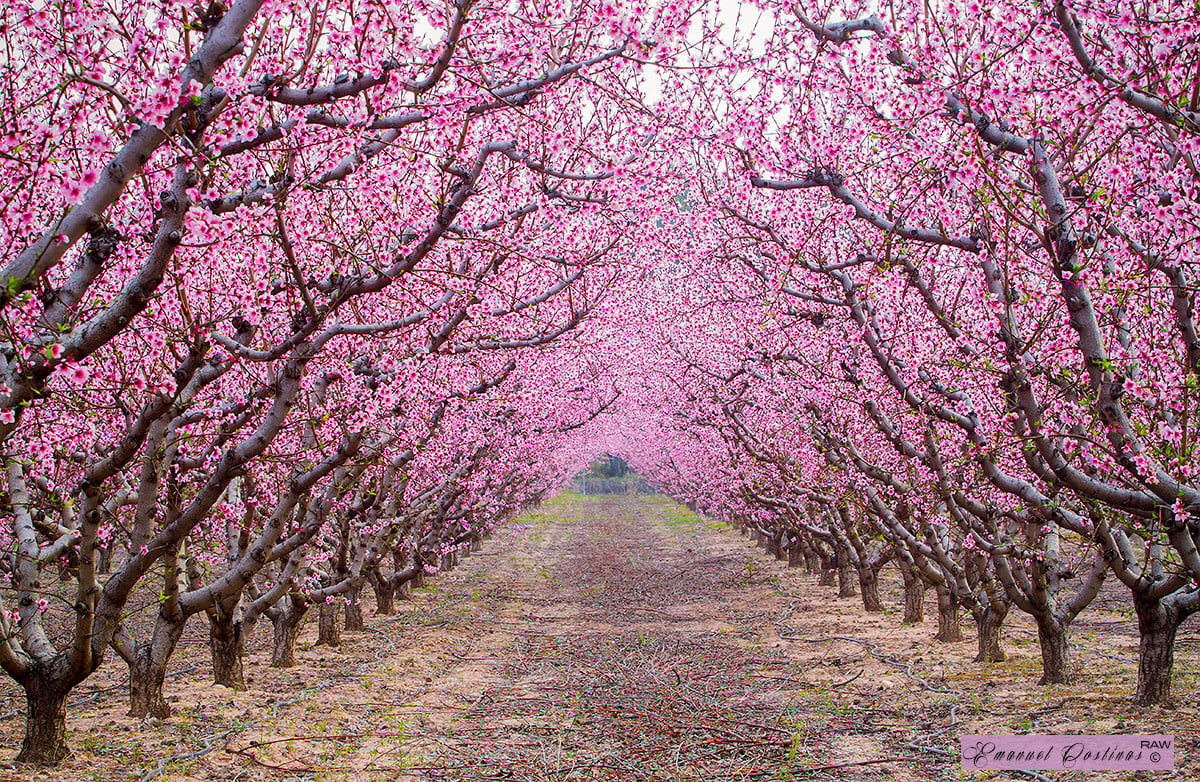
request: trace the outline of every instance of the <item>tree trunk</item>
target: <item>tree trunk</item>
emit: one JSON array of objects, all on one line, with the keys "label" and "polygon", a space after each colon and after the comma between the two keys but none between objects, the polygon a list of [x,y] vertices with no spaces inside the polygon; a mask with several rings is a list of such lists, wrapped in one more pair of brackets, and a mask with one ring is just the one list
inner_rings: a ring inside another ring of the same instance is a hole
[{"label": "tree trunk", "polygon": [[345,604],[345,630],[349,632],[359,632],[363,630],[365,626],[360,599],[361,593],[361,584],[350,589],[347,596],[347,601]]},{"label": "tree trunk", "polygon": [[1035,617],[1038,627],[1038,634],[1043,664],[1043,674],[1038,683],[1042,685],[1051,684],[1066,684],[1070,682],[1069,664],[1070,660],[1066,627],[1052,618]]},{"label": "tree trunk", "polygon": [[20,752],[15,758],[16,762],[50,766],[55,765],[70,754],[65,738],[65,724],[67,699],[71,688],[46,681],[49,677],[35,671],[31,677],[22,683],[26,697],[25,735]]},{"label": "tree trunk", "polygon": [[140,719],[151,717],[163,720],[171,716],[171,710],[164,698],[163,691],[166,669],[165,661],[155,660],[152,652],[153,644],[140,645],[135,654],[135,661],[129,666],[130,686],[130,707],[128,716]]},{"label": "tree trunk", "polygon": [[802,549],[805,561],[805,566],[808,573],[813,574],[820,572],[821,568],[821,561],[819,555],[809,546],[803,545]]},{"label": "tree trunk", "polygon": [[806,564],[804,558],[803,553],[799,547],[794,543],[787,548],[787,560],[789,568],[797,567],[801,567]]},{"label": "tree trunk", "polygon": [[340,601],[335,599],[334,601],[328,601],[320,604],[318,611],[318,637],[315,645],[327,645],[336,649],[340,644],[340,627],[338,620]]},{"label": "tree trunk", "polygon": [[479,537],[471,538],[470,544],[469,551],[474,553],[482,551],[482,541]]},{"label": "tree trunk", "polygon": [[858,568],[859,581],[864,609],[868,612],[883,612],[883,606],[879,594],[878,573],[871,565],[864,564]]},{"label": "tree trunk", "polygon": [[214,683],[239,691],[246,690],[244,674],[244,652],[245,638],[242,623],[235,621],[232,615],[217,617],[210,611],[209,615],[209,642],[213,673]]},{"label": "tree trunk", "polygon": [[835,583],[837,567],[836,557],[822,557],[820,576],[818,580],[818,586],[833,586]]},{"label": "tree trunk", "polygon": [[839,589],[838,598],[845,598],[857,596],[857,591],[854,584],[855,579],[851,575],[851,569],[847,564],[839,563],[837,570],[837,578]]},{"label": "tree trunk", "polygon": [[274,627],[271,667],[283,668],[295,666],[295,649],[302,620],[308,609],[307,602],[296,596],[288,596],[283,599],[287,602],[277,614],[270,616]]},{"label": "tree trunk", "polygon": [[187,616],[177,612],[166,619],[161,613],[157,618],[149,644],[139,644],[134,653],[134,662],[129,666],[130,688],[130,709],[127,715],[136,718],[153,717],[166,720],[172,713],[163,695],[163,687],[168,663],[183,632]]},{"label": "tree trunk", "polygon": [[[426,577],[423,569],[418,569],[416,573],[411,580],[405,583],[408,584],[410,589],[420,588],[424,586]],[[398,594],[397,596],[403,598],[407,598],[409,593],[402,596]]]},{"label": "tree trunk", "polygon": [[378,569],[374,569],[368,574],[367,579],[375,596],[376,606],[375,611],[376,615],[393,615],[395,611],[394,601],[395,591],[391,580],[384,578]]},{"label": "tree trunk", "polygon": [[936,586],[938,609],[938,631],[934,639],[941,642],[961,642],[964,638],[960,624],[958,602],[949,588],[944,586]]},{"label": "tree trunk", "polygon": [[1000,645],[1002,624],[1007,614],[1007,607],[999,611],[995,606],[988,604],[972,613],[976,620],[978,635],[978,652],[974,661],[987,663],[1003,661],[1007,658]]},{"label": "tree trunk", "polygon": [[1167,703],[1169,699],[1174,657],[1174,650],[1177,628],[1186,616],[1184,612],[1172,610],[1160,600],[1142,600],[1135,595],[1134,603],[1140,631],[1138,679],[1137,689],[1134,699],[1134,705],[1155,705]]},{"label": "tree trunk", "polygon": [[920,577],[911,569],[905,568],[901,570],[904,588],[904,614],[902,624],[920,624],[924,618],[924,594],[926,586]]}]

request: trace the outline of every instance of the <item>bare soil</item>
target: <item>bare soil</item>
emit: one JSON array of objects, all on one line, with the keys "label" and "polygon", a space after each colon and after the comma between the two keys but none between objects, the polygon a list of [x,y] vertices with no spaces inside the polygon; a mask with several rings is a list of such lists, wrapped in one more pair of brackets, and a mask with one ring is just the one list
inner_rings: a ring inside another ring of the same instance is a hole
[{"label": "bare soil", "polygon": [[[203,623],[197,622],[182,645],[167,690],[177,713],[164,722],[139,723],[125,716],[125,667],[111,661],[81,688],[67,719],[74,756],[51,771],[0,763],[0,782],[31,780],[480,780],[968,780],[1015,778],[995,772],[963,772],[957,760],[957,737],[965,733],[1165,733],[1176,735],[1176,771],[1127,773],[1043,772],[1057,782],[1104,779],[1200,779],[1200,624],[1193,616],[1178,636],[1174,708],[1137,709],[1129,705],[1136,679],[1136,623],[1116,586],[1076,621],[1073,685],[1038,687],[1039,655],[1032,624],[1013,611],[1005,630],[1006,663],[977,664],[969,620],[964,643],[936,643],[936,613],[931,594],[925,625],[901,626],[899,579],[887,572],[882,593],[895,612],[868,615],[857,598],[838,598],[809,575],[774,561],[735,531],[697,518],[663,498],[565,496],[503,528],[456,569],[435,578],[393,617],[373,617],[364,633],[345,633],[340,648],[314,647],[315,625],[306,630],[295,669],[268,669],[269,625],[258,629],[249,653],[250,691],[237,693],[210,684]],[[7,682],[0,686],[0,758],[15,757],[22,730],[19,692]]]}]

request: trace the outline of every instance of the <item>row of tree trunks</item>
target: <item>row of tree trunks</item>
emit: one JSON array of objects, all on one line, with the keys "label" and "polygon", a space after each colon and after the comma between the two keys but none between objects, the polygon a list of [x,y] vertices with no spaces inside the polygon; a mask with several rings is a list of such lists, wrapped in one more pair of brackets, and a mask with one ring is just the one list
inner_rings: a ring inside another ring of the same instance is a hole
[{"label": "row of tree trunks", "polygon": [[[790,567],[806,567],[809,573],[818,573],[818,586],[838,587],[838,597],[845,598],[861,595],[865,611],[882,612],[884,608],[879,592],[879,573],[893,555],[880,552],[872,555],[857,539],[835,537],[830,546],[822,546],[803,534],[790,536],[783,532],[772,534],[744,525],[740,528],[744,534],[752,535],[756,544],[778,559],[786,560]],[[927,581],[914,567],[906,567],[902,564],[900,568],[904,592],[904,613],[902,621],[906,624],[921,624],[924,620],[925,589],[933,586],[937,595],[938,627],[935,639],[949,644],[964,641],[960,618],[962,606],[953,589],[943,578],[941,583]],[[976,661],[995,662],[1005,659],[1000,643],[1002,623],[1007,614],[1007,605],[1002,611],[989,604],[985,609],[971,612],[979,628],[979,651]]]},{"label": "row of tree trunks", "polygon": [[[411,565],[405,565],[404,557],[397,557],[396,569],[389,578],[378,568],[372,568],[361,581],[349,590],[345,601],[329,601],[321,604],[318,610],[318,636],[315,645],[340,646],[342,628],[339,624],[339,615],[345,615],[344,629],[348,632],[362,631],[365,626],[360,600],[363,583],[369,585],[374,593],[377,616],[395,615],[395,601],[411,599],[413,588],[423,586],[425,577],[424,569]],[[439,558],[440,569],[448,571],[459,565],[462,558],[482,549],[482,536],[475,536]],[[281,638],[277,629],[276,639]],[[290,642],[294,645],[295,639],[291,637]]]}]

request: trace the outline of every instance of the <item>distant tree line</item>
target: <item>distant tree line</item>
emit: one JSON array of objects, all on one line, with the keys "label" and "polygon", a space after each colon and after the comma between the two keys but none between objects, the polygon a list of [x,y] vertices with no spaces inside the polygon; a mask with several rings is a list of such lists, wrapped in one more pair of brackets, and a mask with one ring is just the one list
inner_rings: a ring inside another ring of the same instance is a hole
[{"label": "distant tree line", "polygon": [[623,494],[632,495],[653,493],[653,489],[645,479],[632,471],[623,458],[609,454],[604,454],[591,462],[587,471],[576,477],[573,488],[580,493],[587,495],[612,494]]}]

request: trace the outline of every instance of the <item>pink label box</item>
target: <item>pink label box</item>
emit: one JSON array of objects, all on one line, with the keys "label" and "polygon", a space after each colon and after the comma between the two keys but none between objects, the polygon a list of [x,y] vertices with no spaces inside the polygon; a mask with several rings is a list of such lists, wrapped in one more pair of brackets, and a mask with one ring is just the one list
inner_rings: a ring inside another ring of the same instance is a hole
[{"label": "pink label box", "polygon": [[1174,737],[1170,735],[967,735],[960,737],[961,763],[965,770],[1081,770],[1106,771],[1173,770],[1174,762]]}]

